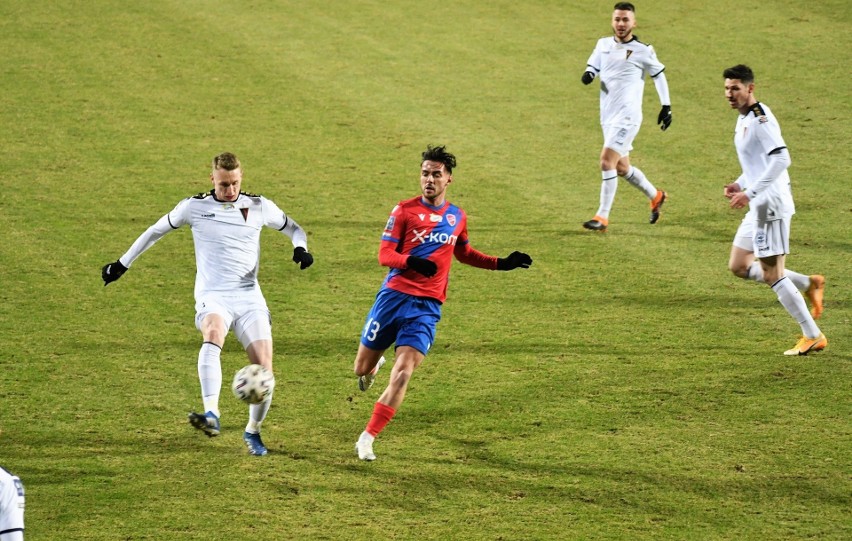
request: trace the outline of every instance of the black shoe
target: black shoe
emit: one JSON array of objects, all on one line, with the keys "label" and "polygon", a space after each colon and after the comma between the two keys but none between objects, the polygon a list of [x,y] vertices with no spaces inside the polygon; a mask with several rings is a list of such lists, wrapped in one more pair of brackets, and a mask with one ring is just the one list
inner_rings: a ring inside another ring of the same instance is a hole
[{"label": "black shoe", "polygon": [[593,219],[583,223],[583,227],[589,230],[604,232],[607,230],[608,220],[596,216]]}]

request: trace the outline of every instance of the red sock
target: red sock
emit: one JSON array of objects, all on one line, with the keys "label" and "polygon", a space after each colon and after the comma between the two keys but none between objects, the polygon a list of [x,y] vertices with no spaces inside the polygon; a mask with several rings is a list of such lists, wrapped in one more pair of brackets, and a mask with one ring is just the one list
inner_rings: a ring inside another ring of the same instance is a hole
[{"label": "red sock", "polygon": [[394,416],[396,412],[396,410],[379,402],[376,402],[371,418],[367,425],[365,430],[374,437],[380,433]]}]

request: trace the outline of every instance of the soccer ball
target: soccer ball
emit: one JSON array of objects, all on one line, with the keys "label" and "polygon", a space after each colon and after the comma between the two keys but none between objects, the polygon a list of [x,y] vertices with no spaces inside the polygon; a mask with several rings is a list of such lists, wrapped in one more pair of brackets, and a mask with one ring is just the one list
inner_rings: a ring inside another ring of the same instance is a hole
[{"label": "soccer ball", "polygon": [[272,395],[275,384],[275,380],[272,372],[260,365],[256,364],[251,364],[238,370],[235,374],[232,385],[232,391],[237,398],[242,401],[251,404],[258,404],[266,400]]}]

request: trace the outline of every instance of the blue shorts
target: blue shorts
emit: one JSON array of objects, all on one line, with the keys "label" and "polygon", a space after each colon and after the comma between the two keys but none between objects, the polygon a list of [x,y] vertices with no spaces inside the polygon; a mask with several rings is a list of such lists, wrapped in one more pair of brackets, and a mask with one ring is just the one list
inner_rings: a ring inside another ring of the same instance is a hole
[{"label": "blue shorts", "polygon": [[417,297],[388,288],[382,288],[377,294],[375,303],[368,314],[362,331],[361,342],[364,346],[375,350],[384,351],[395,342],[397,347],[409,346],[426,355],[434,341],[436,326],[441,317],[441,303],[433,299]]}]

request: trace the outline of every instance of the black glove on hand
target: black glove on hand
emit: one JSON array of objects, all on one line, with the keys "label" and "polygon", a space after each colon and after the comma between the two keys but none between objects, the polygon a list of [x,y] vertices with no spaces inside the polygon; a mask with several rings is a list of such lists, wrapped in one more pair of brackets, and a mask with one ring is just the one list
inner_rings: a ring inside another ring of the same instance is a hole
[{"label": "black glove on hand", "polygon": [[313,264],[313,257],[305,248],[301,247],[295,247],[292,259],[295,263],[300,263],[300,269],[303,270],[309,267]]},{"label": "black glove on hand", "polygon": [[588,71],[584,72],[581,78],[582,84],[586,85],[590,84],[594,79],[596,75],[592,72],[591,71]]},{"label": "black glove on hand", "polygon": [[119,279],[128,269],[118,260],[117,260],[102,267],[102,278],[104,282],[104,286]]},{"label": "black glove on hand", "polygon": [[521,267],[522,268],[528,268],[532,264],[532,260],[530,256],[524,253],[517,251],[515,251],[505,258],[497,258],[497,270],[507,271]]},{"label": "black glove on hand", "polygon": [[657,124],[661,124],[661,130],[664,131],[671,125],[672,121],[672,114],[670,105],[663,105],[659,114]]},{"label": "black glove on hand", "polygon": [[407,267],[427,277],[433,277],[437,272],[437,267],[436,263],[430,260],[414,256],[409,256],[406,261]]}]

